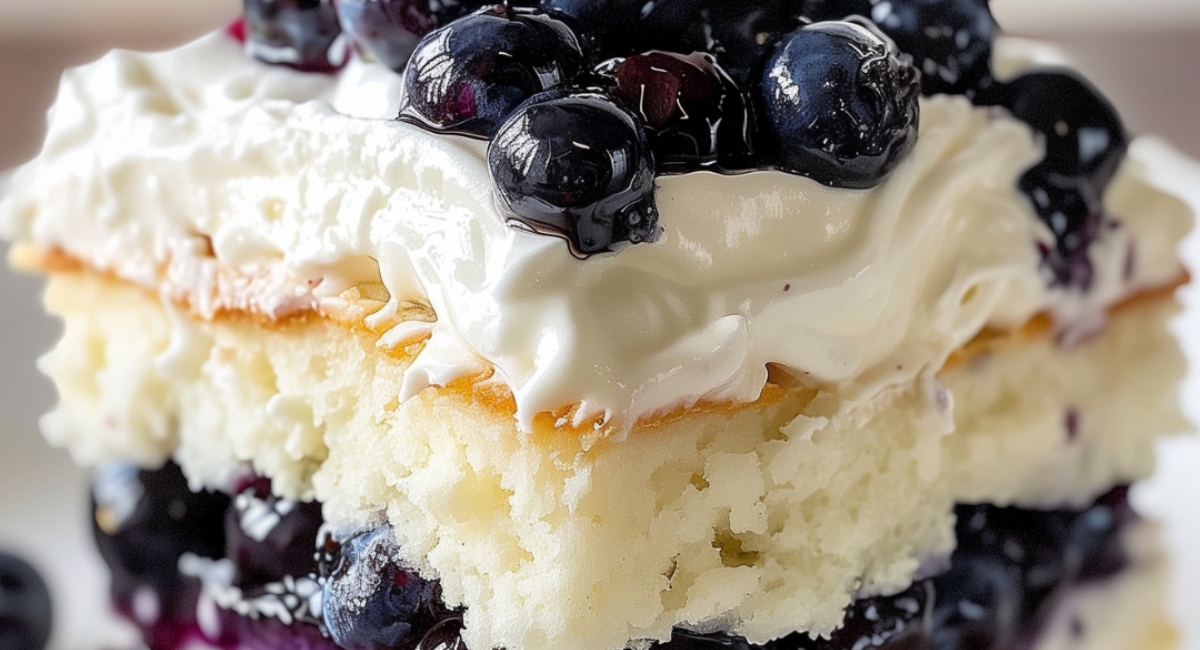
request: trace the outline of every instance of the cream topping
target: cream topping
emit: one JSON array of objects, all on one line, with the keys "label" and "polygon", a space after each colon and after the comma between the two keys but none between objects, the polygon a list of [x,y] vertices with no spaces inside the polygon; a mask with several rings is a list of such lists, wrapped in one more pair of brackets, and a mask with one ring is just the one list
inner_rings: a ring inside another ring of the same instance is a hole
[{"label": "cream topping", "polygon": [[[773,362],[814,384],[841,384],[873,391],[940,368],[947,356],[988,326],[1009,328],[1049,310],[1068,327],[1091,327],[1111,303],[1138,290],[1170,282],[1182,272],[1172,248],[1190,225],[1190,211],[1149,184],[1136,151],[1115,182],[1117,226],[1093,249],[1096,279],[1090,292],[1049,289],[1034,243],[1053,241],[1013,182],[1040,157],[1040,144],[1027,127],[998,111],[976,108],[957,96],[923,99],[921,135],[913,152],[883,184],[869,191],[839,190],[776,171],[730,176],[699,173],[657,179],[662,239],[579,262],[561,241],[511,229],[497,205],[481,142],[430,133],[395,120],[400,76],[357,59],[338,76],[311,75],[253,62],[230,39],[217,33],[174,51],[156,54],[117,52],[65,74],[43,153],[17,173],[0,212],[0,232],[10,239],[58,247],[96,267],[188,303],[203,318],[227,308],[279,317],[305,309],[337,310],[344,290],[382,281],[391,300],[370,322],[395,327],[380,338],[382,346],[427,340],[405,379],[404,396],[493,368],[515,395],[520,422],[573,405],[573,419],[631,425],[637,418],[704,400],[754,401]],[[394,321],[409,302],[430,304],[439,318],[432,326]]]}]

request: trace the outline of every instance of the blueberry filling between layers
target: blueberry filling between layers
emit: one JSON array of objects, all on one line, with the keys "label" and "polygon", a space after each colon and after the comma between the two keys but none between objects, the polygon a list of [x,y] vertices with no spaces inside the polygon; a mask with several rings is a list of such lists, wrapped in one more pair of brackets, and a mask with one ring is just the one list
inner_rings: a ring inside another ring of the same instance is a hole
[{"label": "blueberry filling between layers", "polygon": [[[390,528],[380,527],[337,539],[324,528],[319,505],[277,498],[263,479],[244,480],[233,495],[190,491],[181,470],[172,463],[154,472],[116,463],[99,469],[93,487],[95,536],[113,576],[112,592],[117,611],[139,627],[150,650],[178,650],[194,640],[227,650],[462,650],[462,613],[443,604],[439,585],[404,565]],[[1140,520],[1130,507],[1127,487],[1117,487],[1084,509],[1043,511],[964,504],[955,508],[957,547],[944,574],[920,581],[899,594],[861,599],[847,609],[843,625],[825,640],[798,633],[759,646],[737,637],[676,629],[669,641],[651,646],[663,650],[834,650],[1001,649],[1026,647],[1036,639],[1057,601],[1080,585],[1116,576],[1129,565],[1122,534]]]}]

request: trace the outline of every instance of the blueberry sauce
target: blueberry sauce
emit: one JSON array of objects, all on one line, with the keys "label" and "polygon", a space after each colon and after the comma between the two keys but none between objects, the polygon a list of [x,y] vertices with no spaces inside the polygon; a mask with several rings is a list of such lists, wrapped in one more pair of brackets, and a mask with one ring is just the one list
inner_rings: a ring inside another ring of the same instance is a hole
[{"label": "blueberry sauce", "polygon": [[25,561],[15,556],[0,551],[0,650],[40,650],[46,646],[51,632],[53,613],[51,597],[46,583],[37,571]]}]

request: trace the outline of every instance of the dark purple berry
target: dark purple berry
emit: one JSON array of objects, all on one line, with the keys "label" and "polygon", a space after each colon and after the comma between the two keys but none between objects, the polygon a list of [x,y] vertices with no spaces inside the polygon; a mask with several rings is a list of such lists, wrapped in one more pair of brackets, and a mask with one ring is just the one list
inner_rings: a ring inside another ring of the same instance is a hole
[{"label": "dark purple berry", "polygon": [[403,563],[391,527],[384,526],[351,537],[342,544],[339,556],[325,582],[323,602],[325,625],[333,640],[345,650],[386,650],[415,647],[439,621],[451,616],[440,600],[440,590],[436,583],[424,579]]},{"label": "dark purple berry", "polygon": [[539,0],[538,5],[541,10],[568,23],[587,45],[589,50],[603,58],[626,55],[640,51],[641,35],[640,26],[645,0]]},{"label": "dark purple berry", "polygon": [[750,114],[745,99],[733,82],[709,55],[696,53],[688,55],[654,51],[610,62],[602,67],[602,74],[609,75],[616,81],[611,94],[640,116],[652,146],[659,173],[680,173],[719,166],[729,169],[742,169],[753,165]]},{"label": "dark purple berry", "polygon": [[759,647],[752,644],[742,637],[718,633],[710,634],[701,634],[677,628],[672,631],[671,639],[667,642],[651,646],[656,650],[755,650]]},{"label": "dark purple berry", "polygon": [[319,530],[323,523],[320,504],[300,502],[275,496],[271,491],[269,482],[264,479],[254,479],[239,488],[225,519],[225,528],[228,545],[226,556],[233,562],[236,569],[235,584],[245,588],[278,582],[289,576],[295,578],[316,574],[317,568],[315,553]]},{"label": "dark purple berry", "polygon": [[938,601],[933,614],[932,647],[940,649],[966,650],[970,648],[1008,648],[1013,646],[1024,619],[1024,593],[1021,568],[999,556],[958,553],[950,571],[940,576],[934,582]]},{"label": "dark purple berry", "polygon": [[1072,71],[1034,72],[1017,77],[989,94],[988,102],[1005,107],[1016,118],[1028,124],[1044,138],[1046,156],[1042,164],[1047,174],[1085,179],[1099,197],[1115,173],[1124,155],[1128,142],[1123,125],[1115,109],[1094,86],[1073,72]]},{"label": "dark purple berry", "polygon": [[222,521],[230,499],[222,493],[192,492],[179,466],[169,463],[159,470],[147,471],[128,464],[115,463],[99,467],[95,473],[92,487],[93,529],[97,545],[112,574],[111,592],[117,610],[140,627],[147,646],[154,650],[172,650],[195,631],[195,611],[199,586],[197,582],[179,574],[179,560],[186,554],[207,558],[221,557],[225,549]]},{"label": "dark purple berry", "polygon": [[453,131],[491,137],[517,106],[535,94],[574,79],[584,70],[585,58],[578,39],[563,22],[544,14],[497,5],[457,20],[427,35],[414,52],[406,75],[401,117],[435,130]]},{"label": "dark purple berry", "polygon": [[851,22],[829,21],[803,27],[782,38],[767,61],[761,82],[764,142],[773,151],[772,162],[783,170],[808,176],[827,186],[854,188],[869,188],[879,183],[905,156],[916,142],[919,116],[917,72],[893,51],[887,42],[868,28]]},{"label": "dark purple berry", "polygon": [[463,625],[462,619],[458,617],[446,618],[438,623],[428,632],[414,650],[467,650],[467,647],[461,636]]},{"label": "dark purple berry", "polygon": [[398,72],[404,69],[420,39],[435,29],[489,3],[478,0],[337,0],[336,5],[342,29],[357,45],[386,66]]},{"label": "dark purple berry", "polygon": [[1094,275],[1094,269],[1089,254],[1090,246],[1102,235],[1103,215],[1102,203],[1091,184],[1081,179],[1074,179],[1049,172],[1045,165],[1038,165],[1022,176],[1017,186],[1029,199],[1037,215],[1050,229],[1054,237],[1054,242],[1039,245],[1043,268],[1048,272],[1050,285],[1075,288],[1084,291],[1090,290]]},{"label": "dark purple berry", "polygon": [[869,19],[894,41],[900,52],[912,56],[915,65],[922,73],[921,83],[923,94],[930,95],[944,93],[974,96],[977,91],[991,84],[991,50],[997,28],[986,0],[826,0],[806,5],[805,16],[813,20],[839,20],[851,15],[862,16]]},{"label": "dark purple berry", "polygon": [[348,52],[339,24],[336,10],[332,0],[244,0],[247,49],[253,56],[268,63],[286,65],[307,72],[333,72],[344,65]]},{"label": "dark purple berry", "polygon": [[52,625],[52,604],[50,594],[45,582],[36,570],[23,560],[5,553],[0,553],[0,650],[40,650],[47,645]]},{"label": "dark purple berry", "polygon": [[489,167],[500,196],[517,225],[541,233],[564,237],[575,255],[582,257],[609,250],[614,243],[654,241],[658,233],[658,212],[654,198],[654,158],[645,132],[636,116],[601,95],[550,93],[534,98],[518,109],[497,133],[488,148]]}]

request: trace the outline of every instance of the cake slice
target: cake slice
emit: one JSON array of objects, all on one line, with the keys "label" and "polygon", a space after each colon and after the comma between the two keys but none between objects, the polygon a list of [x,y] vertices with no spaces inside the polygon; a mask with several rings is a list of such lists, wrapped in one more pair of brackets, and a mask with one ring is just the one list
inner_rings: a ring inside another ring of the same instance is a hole
[{"label": "cake slice", "polygon": [[1171,639],[1160,609],[1164,568],[1153,529],[1128,506],[1127,487],[1152,471],[1154,439],[1186,429],[1174,400],[1184,361],[1166,325],[1178,310],[1172,294],[1188,277],[1174,250],[1193,222],[1190,208],[1154,174],[1174,154],[1158,140],[1129,141],[1111,105],[1073,71],[1045,66],[1014,42],[993,62],[994,24],[984,2],[654,4],[637,8],[545,0],[536,8],[251,1],[235,27],[162,54],[119,52],[65,74],[42,153],[13,175],[0,215],[15,266],[49,274],[46,303],[66,329],[43,365],[62,401],[42,422],[46,437],[98,471],[93,496],[98,545],[114,572],[113,599],[153,648],[502,648],[508,650],[659,648],[1145,648]]}]

